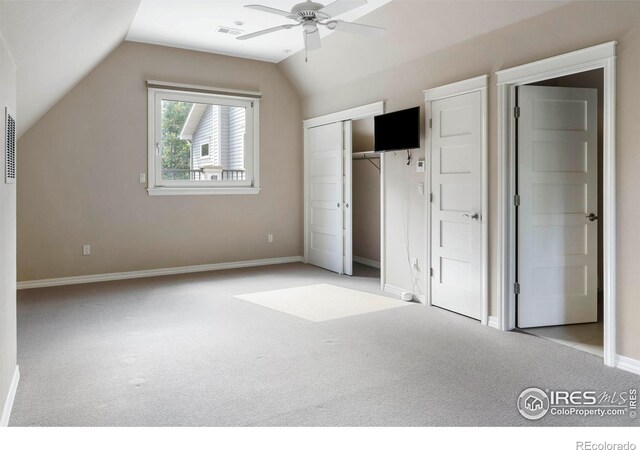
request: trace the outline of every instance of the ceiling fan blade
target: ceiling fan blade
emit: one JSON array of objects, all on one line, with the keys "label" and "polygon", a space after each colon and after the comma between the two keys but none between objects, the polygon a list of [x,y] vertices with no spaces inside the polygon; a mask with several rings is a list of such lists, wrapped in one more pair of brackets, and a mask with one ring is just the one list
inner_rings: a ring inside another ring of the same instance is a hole
[{"label": "ceiling fan blade", "polygon": [[235,39],[241,40],[245,40],[257,37],[263,35],[278,31],[285,29],[289,29],[297,25],[289,24],[283,25],[266,29],[252,33],[239,36]]},{"label": "ceiling fan blade", "polygon": [[331,18],[356,8],[367,4],[367,0],[337,0],[332,3],[317,11]]},{"label": "ceiling fan blade", "polygon": [[290,16],[292,14],[289,12],[261,5],[245,5],[246,8],[248,8],[278,15],[286,17]]},{"label": "ceiling fan blade", "polygon": [[[340,21],[333,21],[328,23],[328,28],[334,30],[358,34],[365,36],[379,36],[385,33],[386,29],[378,27],[355,23]],[[335,27],[331,25],[335,22]]]},{"label": "ceiling fan blade", "polygon": [[316,31],[312,32],[304,32],[305,43],[305,47],[307,51],[317,50],[321,48],[321,41],[319,32],[316,28]]}]

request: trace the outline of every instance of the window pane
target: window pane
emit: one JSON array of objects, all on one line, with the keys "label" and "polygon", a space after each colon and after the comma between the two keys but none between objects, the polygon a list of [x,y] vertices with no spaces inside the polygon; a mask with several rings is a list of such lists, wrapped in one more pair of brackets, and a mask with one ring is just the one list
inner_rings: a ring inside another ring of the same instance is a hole
[{"label": "window pane", "polygon": [[242,107],[163,100],[162,105],[162,180],[189,181],[245,181],[245,136],[246,108]]}]

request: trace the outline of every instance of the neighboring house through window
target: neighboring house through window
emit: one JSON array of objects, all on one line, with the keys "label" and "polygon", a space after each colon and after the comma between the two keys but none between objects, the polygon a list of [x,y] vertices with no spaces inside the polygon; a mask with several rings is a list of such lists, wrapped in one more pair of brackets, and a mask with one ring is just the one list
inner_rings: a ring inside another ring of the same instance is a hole
[{"label": "neighboring house through window", "polygon": [[149,82],[149,194],[154,195],[214,194],[259,193],[258,154],[259,93],[242,91],[232,91],[209,88],[153,82]]}]

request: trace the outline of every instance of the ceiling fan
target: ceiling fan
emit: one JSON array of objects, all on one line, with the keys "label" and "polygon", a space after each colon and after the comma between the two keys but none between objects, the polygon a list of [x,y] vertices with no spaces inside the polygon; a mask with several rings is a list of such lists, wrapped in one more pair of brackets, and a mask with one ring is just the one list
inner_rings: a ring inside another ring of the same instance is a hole
[{"label": "ceiling fan", "polygon": [[270,33],[295,27],[302,26],[305,49],[305,52],[318,49],[322,46],[318,26],[323,26],[327,29],[358,34],[366,36],[376,36],[386,32],[383,28],[333,19],[333,17],[367,4],[367,0],[337,0],[327,6],[308,0],[293,6],[290,12],[261,5],[248,5],[244,7],[282,16],[295,21],[296,23],[285,24],[236,37],[240,40],[246,40]]}]

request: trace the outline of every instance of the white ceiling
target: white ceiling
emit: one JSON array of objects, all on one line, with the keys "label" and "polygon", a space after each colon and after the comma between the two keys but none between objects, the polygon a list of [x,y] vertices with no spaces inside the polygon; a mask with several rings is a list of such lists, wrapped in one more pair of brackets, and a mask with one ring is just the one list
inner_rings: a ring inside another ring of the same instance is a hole
[{"label": "white ceiling", "polygon": [[105,57],[123,41],[137,10],[139,1],[0,1],[0,28],[17,65],[18,95],[17,123],[19,136],[30,127],[81,80]]},{"label": "white ceiling", "polygon": [[[278,62],[303,49],[302,32],[300,28],[285,30],[244,41],[237,40],[235,36],[218,32],[220,26],[242,29],[245,34],[295,21],[283,17],[242,7],[246,4],[259,4],[287,11],[304,0],[225,0],[207,1],[143,0],[125,40],[203,51],[273,62]],[[391,0],[368,0],[368,4],[357,8],[337,17],[343,20],[354,21]],[[351,34],[350,38],[357,41],[365,38]],[[327,5],[334,0],[314,0]],[[321,37],[331,33],[322,27]],[[235,21],[241,21],[245,25],[235,25]]]}]

